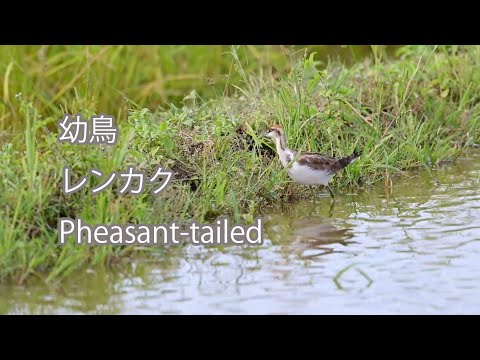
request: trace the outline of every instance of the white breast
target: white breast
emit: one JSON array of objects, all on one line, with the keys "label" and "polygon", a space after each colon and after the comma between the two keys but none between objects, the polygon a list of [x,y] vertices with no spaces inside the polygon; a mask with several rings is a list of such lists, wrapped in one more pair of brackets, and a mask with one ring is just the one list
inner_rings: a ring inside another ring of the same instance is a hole
[{"label": "white breast", "polygon": [[306,166],[302,166],[295,162],[289,170],[289,175],[293,181],[305,185],[322,185],[327,186],[329,182],[334,175],[330,173],[325,171],[314,170]]}]

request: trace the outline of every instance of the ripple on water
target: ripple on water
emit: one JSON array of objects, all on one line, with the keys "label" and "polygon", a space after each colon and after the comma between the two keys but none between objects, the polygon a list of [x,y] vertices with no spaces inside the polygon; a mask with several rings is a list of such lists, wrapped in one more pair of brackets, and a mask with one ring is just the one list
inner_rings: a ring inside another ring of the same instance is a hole
[{"label": "ripple on water", "polygon": [[334,208],[329,214],[330,198],[320,198],[316,203],[305,201],[285,205],[264,215],[267,239],[263,246],[252,249],[237,247],[220,249],[191,246],[163,253],[147,261],[134,261],[131,272],[119,273],[97,270],[70,280],[59,288],[38,284],[26,287],[3,287],[0,292],[0,311],[4,313],[34,313],[223,314],[306,314],[311,313],[334,314],[391,314],[480,313],[480,188],[479,179],[480,163],[477,158],[439,169],[434,173],[442,185],[436,186],[428,173],[409,179],[396,181],[390,192],[381,187],[338,196]]}]

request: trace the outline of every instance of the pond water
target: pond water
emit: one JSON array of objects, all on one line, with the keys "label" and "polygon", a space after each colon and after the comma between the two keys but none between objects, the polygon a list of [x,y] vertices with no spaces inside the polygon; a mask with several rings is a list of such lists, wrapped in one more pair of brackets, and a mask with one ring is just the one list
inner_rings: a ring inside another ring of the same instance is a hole
[{"label": "pond water", "polygon": [[425,171],[394,180],[393,188],[385,189],[382,183],[371,189],[360,190],[356,193],[338,194],[333,209],[329,196],[318,197],[315,201],[305,200],[269,209],[264,216],[267,240],[262,247],[250,248],[228,247],[221,249],[188,246],[169,256],[132,261],[128,269],[117,272],[109,270],[91,269],[69,278],[60,286],[50,286],[40,283],[27,286],[0,286],[0,313],[21,314],[308,314],[480,314],[480,154],[474,154],[434,171],[435,179]]}]

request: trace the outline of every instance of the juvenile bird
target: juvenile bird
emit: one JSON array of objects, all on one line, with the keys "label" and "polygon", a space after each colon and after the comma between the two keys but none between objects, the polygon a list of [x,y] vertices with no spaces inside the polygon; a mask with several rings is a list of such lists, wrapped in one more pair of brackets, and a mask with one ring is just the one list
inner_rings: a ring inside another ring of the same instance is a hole
[{"label": "juvenile bird", "polygon": [[284,129],[279,125],[274,125],[265,132],[263,135],[275,141],[277,153],[284,168],[288,168],[288,173],[290,177],[294,182],[305,185],[322,185],[328,188],[332,198],[334,198],[333,192],[328,183],[336,173],[346,167],[362,154],[357,152],[345,157],[340,158],[336,158],[316,153],[300,152],[288,148],[287,141]]}]

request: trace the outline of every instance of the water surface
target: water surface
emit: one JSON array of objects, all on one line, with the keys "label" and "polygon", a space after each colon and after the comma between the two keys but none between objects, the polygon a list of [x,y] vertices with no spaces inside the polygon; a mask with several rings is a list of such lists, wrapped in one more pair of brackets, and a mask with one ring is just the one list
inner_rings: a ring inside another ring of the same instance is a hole
[{"label": "water surface", "polygon": [[436,179],[425,171],[394,180],[393,189],[385,189],[382,183],[372,189],[360,190],[356,193],[339,195],[333,208],[328,197],[319,197],[316,201],[302,200],[269,209],[264,217],[268,239],[262,247],[252,248],[227,247],[223,249],[188,246],[154,258],[132,261],[129,267],[120,272],[102,269],[89,269],[68,279],[60,286],[45,285],[41,282],[27,286],[0,286],[0,313],[19,314],[402,314],[480,314],[480,154],[474,154],[433,172]]}]

